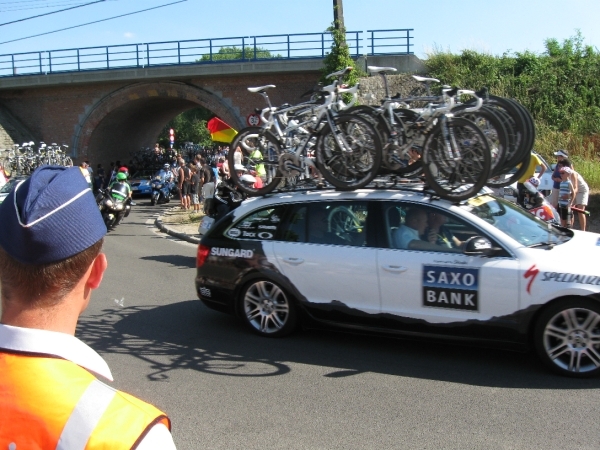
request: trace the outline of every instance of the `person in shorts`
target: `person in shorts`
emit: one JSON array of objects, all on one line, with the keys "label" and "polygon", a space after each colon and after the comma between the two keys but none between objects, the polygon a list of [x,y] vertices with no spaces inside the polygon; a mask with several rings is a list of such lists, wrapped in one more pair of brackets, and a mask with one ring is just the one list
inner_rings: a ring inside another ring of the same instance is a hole
[{"label": "person in shorts", "polygon": [[562,166],[562,161],[568,158],[568,152],[563,149],[559,149],[553,154],[556,156],[557,162],[554,170],[552,174],[553,186],[551,194],[550,202],[554,208],[558,208],[558,199],[560,187],[561,178],[560,173],[560,169]]},{"label": "person in shorts", "polygon": [[564,167],[560,168],[561,180],[559,187],[558,206],[558,211],[561,222],[561,226],[566,227],[570,227],[572,222],[572,210],[571,208],[575,200],[574,195],[575,193],[573,185],[570,179],[572,173],[572,169],[568,167]]},{"label": "person in shorts", "polygon": [[200,210],[200,202],[199,197],[200,189],[200,183],[201,179],[196,166],[194,163],[190,163],[189,167],[192,173],[190,188],[191,200],[191,204],[194,211],[197,212]]}]

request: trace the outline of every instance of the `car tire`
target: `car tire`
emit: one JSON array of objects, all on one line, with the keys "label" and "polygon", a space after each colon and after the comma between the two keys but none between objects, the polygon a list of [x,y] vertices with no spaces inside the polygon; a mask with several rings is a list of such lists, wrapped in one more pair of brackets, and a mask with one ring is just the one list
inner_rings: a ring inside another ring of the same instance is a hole
[{"label": "car tire", "polygon": [[240,295],[239,302],[239,307],[240,314],[245,324],[255,333],[265,337],[281,337],[290,334],[295,330],[297,321],[297,314],[295,306],[290,297],[278,284],[268,280],[261,279],[259,280],[254,280],[245,286]]},{"label": "car tire", "polygon": [[600,372],[600,302],[588,299],[582,298],[580,299],[569,299],[553,304],[543,311],[536,323],[534,334],[534,342],[537,353],[542,360],[550,369],[559,374],[570,377],[583,378],[597,376]]}]

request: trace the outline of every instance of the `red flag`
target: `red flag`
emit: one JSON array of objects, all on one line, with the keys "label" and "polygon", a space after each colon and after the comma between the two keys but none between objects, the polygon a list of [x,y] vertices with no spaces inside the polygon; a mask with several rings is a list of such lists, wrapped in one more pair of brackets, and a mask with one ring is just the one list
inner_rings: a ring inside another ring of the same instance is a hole
[{"label": "red flag", "polygon": [[217,142],[230,143],[233,139],[237,133],[237,131],[220,119],[215,117],[208,121],[207,125],[207,129],[210,131],[212,140]]}]

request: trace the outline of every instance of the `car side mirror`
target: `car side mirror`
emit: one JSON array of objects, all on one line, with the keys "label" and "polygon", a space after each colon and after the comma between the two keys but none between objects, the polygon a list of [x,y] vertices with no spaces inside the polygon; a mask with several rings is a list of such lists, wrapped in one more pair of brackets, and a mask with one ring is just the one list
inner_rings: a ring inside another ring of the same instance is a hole
[{"label": "car side mirror", "polygon": [[479,236],[473,236],[466,241],[464,245],[464,249],[463,254],[471,256],[493,256],[503,251],[499,248],[493,247],[491,242],[487,238]]}]

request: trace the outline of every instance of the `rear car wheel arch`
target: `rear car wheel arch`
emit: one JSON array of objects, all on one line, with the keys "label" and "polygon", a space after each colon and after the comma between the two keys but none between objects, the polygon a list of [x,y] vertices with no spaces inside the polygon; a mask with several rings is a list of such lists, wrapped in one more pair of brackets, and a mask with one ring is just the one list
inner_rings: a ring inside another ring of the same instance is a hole
[{"label": "rear car wheel arch", "polygon": [[298,313],[296,304],[289,292],[279,283],[264,277],[257,277],[244,284],[236,298],[236,307],[238,314],[250,330],[264,337],[280,337],[290,334],[296,329]]}]

